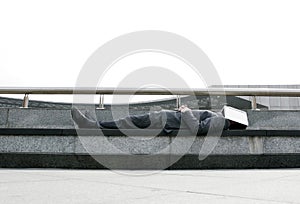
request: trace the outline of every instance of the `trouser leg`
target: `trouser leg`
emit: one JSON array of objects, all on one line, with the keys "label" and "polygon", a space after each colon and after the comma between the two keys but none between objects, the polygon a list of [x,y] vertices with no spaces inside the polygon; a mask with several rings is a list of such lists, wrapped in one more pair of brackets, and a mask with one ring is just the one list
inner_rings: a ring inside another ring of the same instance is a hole
[{"label": "trouser leg", "polygon": [[119,119],[114,121],[100,122],[99,123],[100,128],[118,129],[125,129],[144,128],[162,128],[163,124],[162,123],[162,116],[161,112],[155,111],[157,112],[152,112],[148,114],[136,115],[127,116],[127,117]]},{"label": "trouser leg", "polygon": [[133,115],[113,121],[101,122],[99,122],[99,126],[102,128],[117,129],[128,129],[141,128],[145,128],[149,127],[151,123],[149,118],[149,114],[144,114],[142,115]]}]

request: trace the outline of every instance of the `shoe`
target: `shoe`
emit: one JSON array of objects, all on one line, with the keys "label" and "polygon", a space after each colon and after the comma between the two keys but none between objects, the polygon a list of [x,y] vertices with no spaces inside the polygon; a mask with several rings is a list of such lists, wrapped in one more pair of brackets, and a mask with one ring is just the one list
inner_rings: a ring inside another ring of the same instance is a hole
[{"label": "shoe", "polygon": [[76,108],[72,108],[71,111],[72,118],[75,123],[76,123],[79,128],[88,128],[92,129],[99,128],[97,121],[93,120],[89,118],[88,118]]},{"label": "shoe", "polygon": [[91,120],[95,120],[96,122],[95,117],[92,116],[89,111],[85,111],[84,116],[89,119]]},{"label": "shoe", "polygon": [[89,113],[91,112],[85,111],[84,116],[90,120],[94,121],[98,121],[97,124],[100,129],[101,127],[101,126],[100,123],[101,125],[101,120],[95,119],[96,118]]}]

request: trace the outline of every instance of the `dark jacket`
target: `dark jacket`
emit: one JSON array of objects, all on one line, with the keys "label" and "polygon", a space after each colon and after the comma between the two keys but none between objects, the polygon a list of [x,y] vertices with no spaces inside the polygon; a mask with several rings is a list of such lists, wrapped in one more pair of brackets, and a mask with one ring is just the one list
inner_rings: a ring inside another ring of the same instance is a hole
[{"label": "dark jacket", "polygon": [[[170,132],[172,129],[187,128],[194,134],[201,135],[207,134],[210,127],[213,124],[215,128],[228,129],[230,124],[228,120],[224,118],[222,114],[221,113],[217,113],[207,110],[189,110],[184,112],[174,111],[166,111],[167,118],[167,122],[164,128],[165,132]],[[219,126],[221,125],[222,127]]]},{"label": "dark jacket", "polygon": [[175,129],[183,128],[184,129],[189,129],[193,134],[202,135],[207,134],[210,127],[212,125],[218,129],[228,129],[229,125],[229,121],[224,118],[221,114],[206,110],[189,110],[184,112],[165,110],[161,111],[156,111],[141,115],[132,115],[115,121],[103,122],[99,121],[99,127],[102,128],[119,129],[146,128],[152,128],[163,129],[163,131],[167,133],[171,133]]}]

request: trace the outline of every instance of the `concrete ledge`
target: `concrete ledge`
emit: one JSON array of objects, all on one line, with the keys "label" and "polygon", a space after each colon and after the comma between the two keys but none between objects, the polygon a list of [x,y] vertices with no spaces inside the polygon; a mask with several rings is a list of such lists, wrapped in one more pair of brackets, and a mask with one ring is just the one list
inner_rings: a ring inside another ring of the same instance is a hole
[{"label": "concrete ledge", "polygon": [[[120,135],[120,130],[107,130],[108,137],[99,135],[99,130],[84,130],[85,135],[78,137],[75,129],[30,129],[8,128],[0,128],[0,152],[1,156],[0,167],[37,167],[84,168],[101,168],[89,159],[89,154],[105,160],[108,165],[113,168],[148,169],[150,168],[159,169],[172,164],[174,169],[197,168],[262,168],[285,167],[299,167],[300,143],[300,131],[296,130],[288,130],[284,131],[278,130],[246,130],[224,131],[218,142],[208,157],[203,161],[198,160],[200,150],[203,145],[206,138],[205,136],[190,136],[189,131],[185,131],[183,135],[176,135],[176,130],[170,135],[162,135],[153,137],[153,132],[157,132],[157,130],[132,130],[134,134],[129,137]],[[69,159],[82,162],[84,164],[74,164],[70,163]],[[174,165],[174,159],[180,159]],[[64,159],[68,160],[62,165]],[[271,164],[268,159],[272,160]]]},{"label": "concrete ledge", "polygon": [[[32,108],[25,109],[15,108],[0,108],[0,128],[34,128],[57,129],[74,129],[74,125],[71,116],[71,111],[66,109],[52,109],[46,108],[42,109]],[[259,130],[300,130],[300,111],[269,111],[265,110],[257,111],[248,110],[249,124],[248,129]],[[111,110],[94,110],[98,120],[109,121],[107,120],[112,120]],[[140,114],[145,113],[148,111],[135,110],[131,110],[129,114]],[[120,115],[126,116],[126,111],[124,108],[119,110]]]},{"label": "concrete ledge", "polygon": [[[101,134],[101,130],[92,130],[86,129],[81,131],[81,137],[77,136],[76,130],[72,129],[30,129],[8,128],[0,128],[0,153],[13,152],[17,153],[21,152],[28,153],[33,152],[56,153],[82,153],[117,154],[156,154],[162,150],[165,154],[180,155],[188,153],[198,155],[203,144],[207,136],[190,136],[189,130],[183,131],[179,136],[176,129],[170,134],[163,133],[155,136],[160,130],[128,130],[131,136],[125,136],[121,130],[114,130],[110,129],[104,130],[105,136]],[[241,155],[248,154],[269,154],[300,153],[300,130],[277,130],[228,130],[223,132],[211,154],[237,154]]]}]

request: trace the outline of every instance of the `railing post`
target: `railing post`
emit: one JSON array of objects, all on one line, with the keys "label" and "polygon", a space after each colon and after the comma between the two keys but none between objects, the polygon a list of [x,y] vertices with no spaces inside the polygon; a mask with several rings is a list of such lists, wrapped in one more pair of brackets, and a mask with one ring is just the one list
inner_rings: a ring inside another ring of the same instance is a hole
[{"label": "railing post", "polygon": [[104,104],[104,94],[100,94],[99,105],[97,108],[98,109],[104,110],[105,109]]},{"label": "railing post", "polygon": [[22,108],[28,108],[29,100],[29,95],[27,94],[25,94],[22,104]]},{"label": "railing post", "polygon": [[252,96],[251,107],[252,105],[252,110],[257,110],[257,105],[256,96]]},{"label": "railing post", "polygon": [[176,106],[175,110],[178,110],[180,108],[181,104],[181,97],[182,96],[178,95],[176,97]]}]

